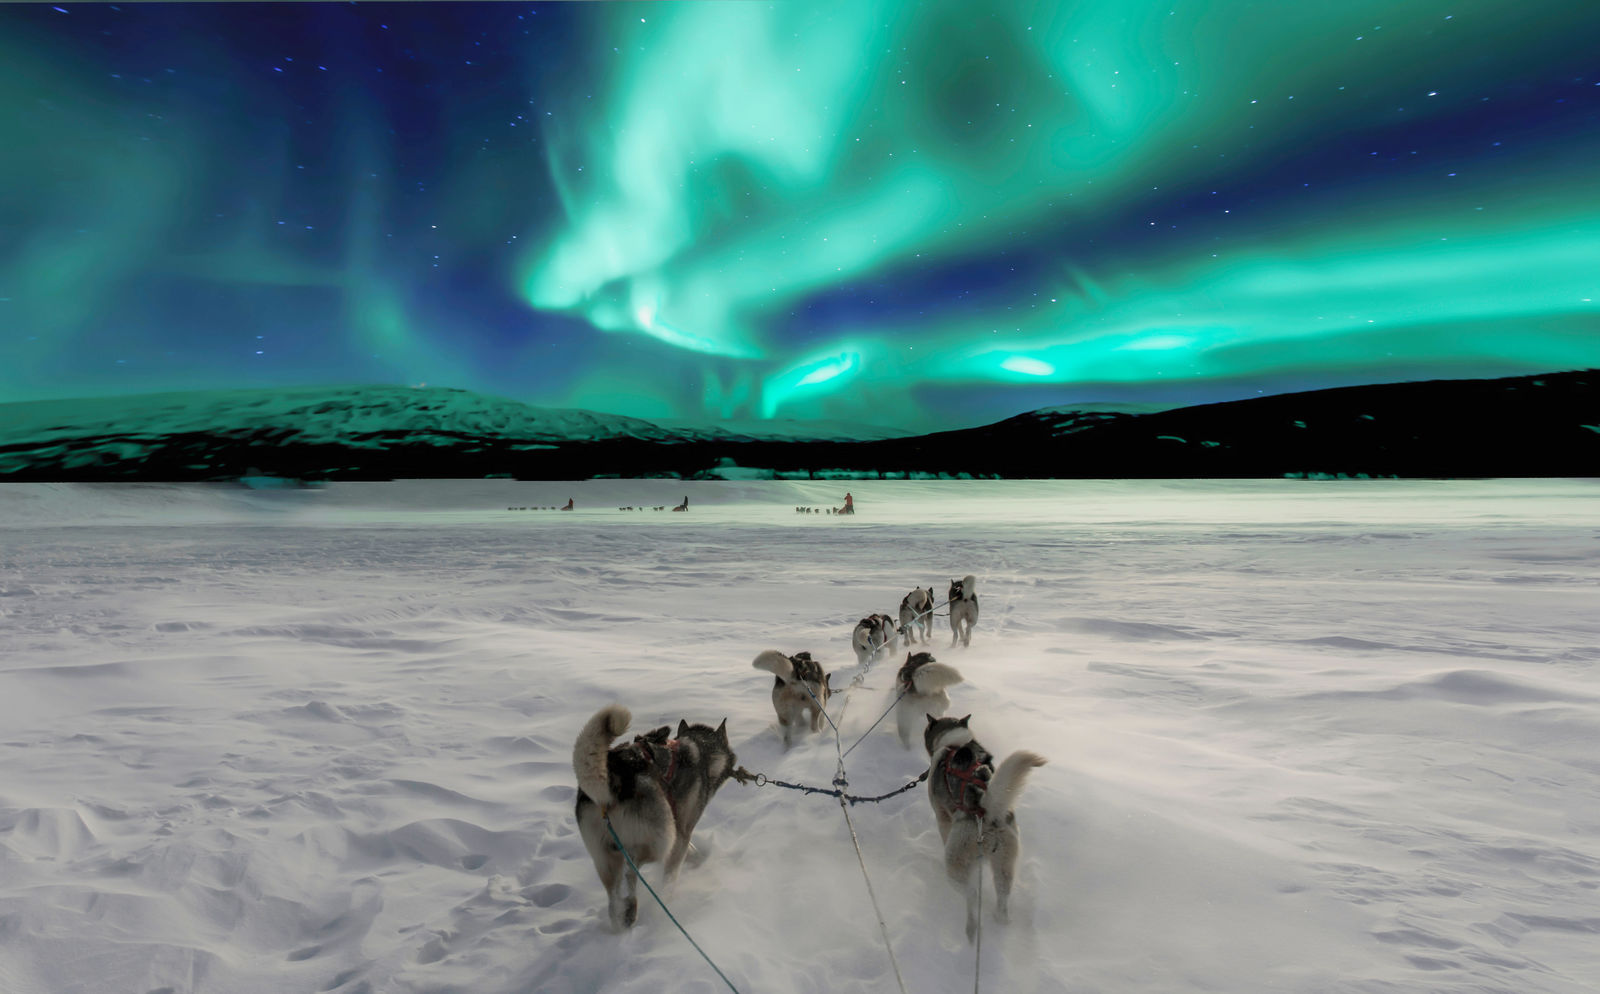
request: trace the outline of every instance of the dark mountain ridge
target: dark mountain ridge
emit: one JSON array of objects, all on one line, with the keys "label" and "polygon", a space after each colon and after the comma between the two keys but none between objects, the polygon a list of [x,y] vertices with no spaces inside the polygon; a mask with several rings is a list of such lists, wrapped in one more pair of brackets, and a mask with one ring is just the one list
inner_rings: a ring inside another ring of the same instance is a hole
[{"label": "dark mountain ridge", "polygon": [[233,480],[256,475],[308,480],[510,476],[525,479],[579,479],[591,477],[878,477],[1128,478],[1600,476],[1600,369],[1532,376],[1395,383],[1300,392],[1141,414],[1048,408],[977,428],[859,441],[830,438],[788,438],[657,426],[645,420],[580,411],[545,409],[456,390],[368,387],[206,392],[0,405],[0,481]]}]

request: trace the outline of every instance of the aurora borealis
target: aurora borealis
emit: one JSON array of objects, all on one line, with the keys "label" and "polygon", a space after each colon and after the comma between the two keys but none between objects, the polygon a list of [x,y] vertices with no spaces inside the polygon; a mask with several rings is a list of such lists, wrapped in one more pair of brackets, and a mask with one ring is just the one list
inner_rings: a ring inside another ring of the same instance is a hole
[{"label": "aurora borealis", "polygon": [[0,401],[232,386],[417,382],[650,418],[829,418],[925,430],[974,424],[1042,406],[1102,401],[1184,404],[1317,387],[1435,376],[1499,376],[1600,364],[1600,5],[1565,2],[1093,3],[692,2],[560,4],[15,5],[0,7]]}]

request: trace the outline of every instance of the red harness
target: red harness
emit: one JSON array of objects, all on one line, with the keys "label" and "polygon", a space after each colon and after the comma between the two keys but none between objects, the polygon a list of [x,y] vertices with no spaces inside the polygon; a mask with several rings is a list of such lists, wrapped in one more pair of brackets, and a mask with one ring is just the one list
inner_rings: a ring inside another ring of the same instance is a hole
[{"label": "red harness", "polygon": [[987,814],[981,804],[967,805],[967,789],[971,788],[980,798],[987,792],[987,781],[979,777],[979,771],[988,766],[974,750],[970,762],[963,767],[956,767],[950,759],[959,747],[950,747],[946,752],[942,768],[946,788],[954,798],[955,811],[971,814],[981,820]]}]

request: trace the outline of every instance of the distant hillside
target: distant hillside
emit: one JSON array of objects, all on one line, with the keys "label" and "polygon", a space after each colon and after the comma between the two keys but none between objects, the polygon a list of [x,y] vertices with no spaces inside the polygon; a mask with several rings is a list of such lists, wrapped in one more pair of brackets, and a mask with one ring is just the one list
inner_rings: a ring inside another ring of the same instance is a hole
[{"label": "distant hillside", "polygon": [[711,478],[902,476],[981,476],[1050,478],[1348,476],[1600,476],[1600,370],[1487,380],[1445,380],[1338,388],[1143,413],[1100,409],[1044,408],[983,427],[915,436],[847,438],[845,426],[666,427],[645,420],[578,410],[546,409],[458,390],[377,386],[198,392],[0,405],[0,480],[227,480],[259,475],[309,480],[508,476],[530,479],[671,476]]}]

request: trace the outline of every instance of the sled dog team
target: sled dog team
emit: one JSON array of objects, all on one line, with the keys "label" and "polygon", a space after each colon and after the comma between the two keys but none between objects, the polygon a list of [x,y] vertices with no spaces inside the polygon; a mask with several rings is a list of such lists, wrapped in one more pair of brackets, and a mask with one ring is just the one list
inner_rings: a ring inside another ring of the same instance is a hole
[{"label": "sled dog team", "polygon": [[[636,863],[663,862],[665,880],[672,883],[689,852],[691,834],[714,794],[730,779],[740,774],[724,721],[717,727],[680,721],[674,738],[668,725],[634,737],[632,743],[611,746],[629,727],[631,712],[613,704],[592,715],[577,737],[572,758],[578,786],[576,813],[580,833],[607,894],[610,922],[618,930],[634,925],[637,915],[637,873],[617,846],[618,839]],[[950,719],[948,688],[963,681],[961,674],[926,651],[908,652],[896,676],[898,739],[908,749],[919,726],[929,759],[928,794],[942,842],[947,874],[965,892],[969,941],[975,934],[982,862],[990,864],[996,893],[996,918],[1005,922],[1021,844],[1013,809],[1030,772],[1046,760],[1033,752],[1018,750],[999,762],[972,736],[968,717]],[[796,731],[821,732],[824,708],[835,691],[828,674],[808,651],[789,655],[769,649],[754,657],[753,667],[773,674],[772,699],[785,749],[790,748]],[[852,645],[862,666],[903,637],[909,646],[930,640],[929,618],[937,605],[931,587],[912,590],[901,602],[898,628],[886,614],[863,617],[852,632]],[[974,575],[951,581],[948,599],[953,642],[968,646],[979,609]]]}]

